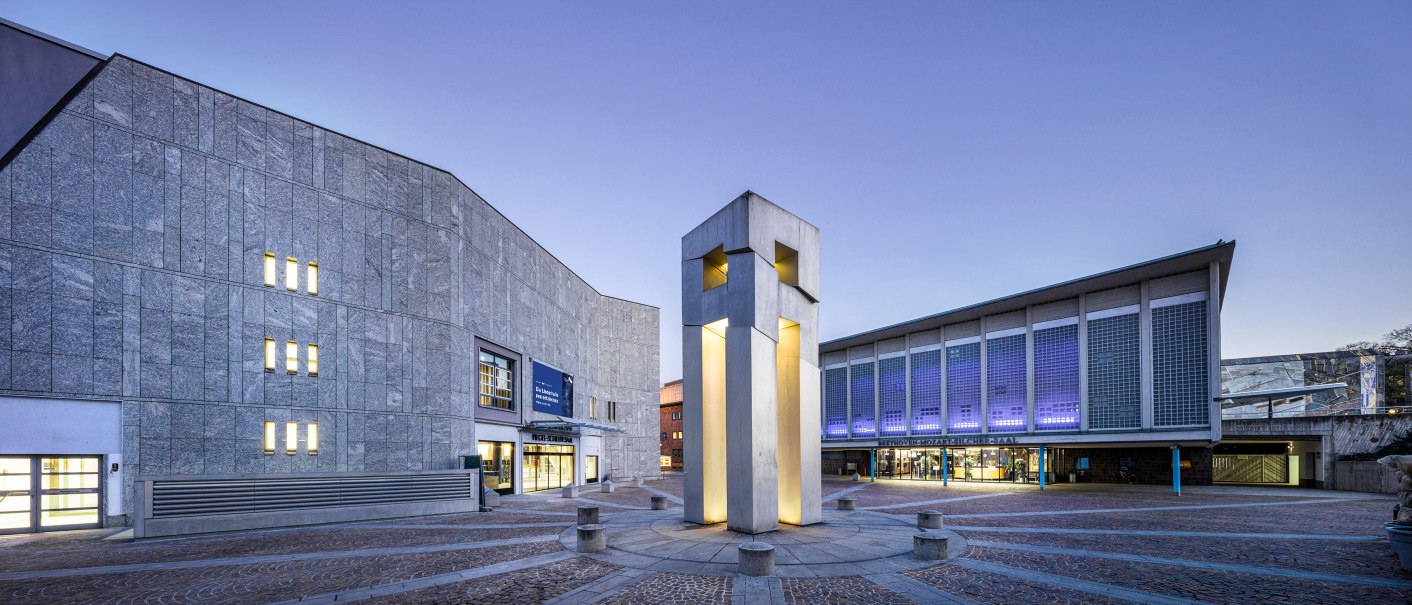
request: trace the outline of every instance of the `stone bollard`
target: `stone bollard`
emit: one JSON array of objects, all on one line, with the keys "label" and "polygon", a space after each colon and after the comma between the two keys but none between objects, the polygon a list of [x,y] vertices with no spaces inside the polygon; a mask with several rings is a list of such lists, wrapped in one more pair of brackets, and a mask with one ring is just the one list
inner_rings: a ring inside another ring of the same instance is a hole
[{"label": "stone bollard", "polygon": [[497,492],[485,486],[482,486],[482,498],[481,503],[482,507],[491,508],[500,506],[500,494]]},{"label": "stone bollard", "polygon": [[668,507],[667,502],[667,498],[664,496],[655,495],[651,497],[651,510],[667,510]]},{"label": "stone bollard", "polygon": [[610,480],[604,480],[600,485],[600,489],[602,493],[610,493],[614,492],[615,487],[614,483]]},{"label": "stone bollard", "polygon": [[913,557],[924,560],[946,560],[948,556],[948,537],[940,532],[923,531],[914,535],[913,546]]},{"label": "stone bollard", "polygon": [[760,542],[748,542],[738,545],[738,573],[747,576],[771,576],[775,574],[774,554],[775,546]]},{"label": "stone bollard", "polygon": [[852,476],[852,481],[856,482],[860,481],[861,478],[859,474],[855,472]]},{"label": "stone bollard", "polygon": [[837,501],[837,510],[850,511],[856,510],[856,500],[853,498],[839,498]]},{"label": "stone bollard", "polygon": [[634,476],[630,481],[629,485],[634,488],[641,488],[643,481],[640,477]]},{"label": "stone bollard", "polygon": [[586,505],[577,507],[577,519],[578,525],[593,525],[599,523],[599,506],[594,506]]},{"label": "stone bollard", "polygon": [[599,524],[586,524],[577,526],[577,544],[576,551],[580,553],[597,553],[606,551],[606,526]]},{"label": "stone bollard", "polygon": [[562,498],[579,498],[579,486],[574,484],[566,484],[562,490]]},{"label": "stone bollard", "polygon": [[922,511],[917,513],[917,527],[921,529],[943,529],[944,525],[943,515],[941,512],[933,510]]}]

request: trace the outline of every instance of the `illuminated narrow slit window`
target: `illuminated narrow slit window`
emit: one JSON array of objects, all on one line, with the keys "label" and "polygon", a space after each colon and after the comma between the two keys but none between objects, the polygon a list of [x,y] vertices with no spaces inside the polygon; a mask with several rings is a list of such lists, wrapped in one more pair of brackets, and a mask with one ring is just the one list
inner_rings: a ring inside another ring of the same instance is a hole
[{"label": "illuminated narrow slit window", "polygon": [[318,376],[318,344],[308,344],[307,360],[308,376]]},{"label": "illuminated narrow slit window", "polygon": [[318,264],[312,261],[308,263],[307,288],[307,294],[317,296],[318,294]]},{"label": "illuminated narrow slit window", "polygon": [[298,422],[286,422],[285,438],[286,452],[289,455],[295,455],[298,449],[297,434]]},{"label": "illuminated narrow slit window", "polygon": [[306,426],[306,450],[309,455],[317,455],[319,447],[319,443],[318,422],[309,422]]},{"label": "illuminated narrow slit window", "polygon": [[277,262],[274,253],[265,251],[263,265],[263,281],[265,286],[272,287],[276,285],[277,281]]},{"label": "illuminated narrow slit window", "polygon": [[294,257],[287,257],[286,262],[286,288],[290,291],[297,291],[298,287],[298,260]]},{"label": "illuminated narrow slit window", "polygon": [[286,345],[286,369],[288,374],[296,374],[298,369],[298,345],[296,341],[288,341]]},{"label": "illuminated narrow slit window", "polygon": [[276,367],[277,357],[276,340],[268,338],[264,340],[264,367],[266,372],[274,372]]},{"label": "illuminated narrow slit window", "polygon": [[276,447],[276,423],[272,421],[264,421],[264,435],[263,446],[265,454],[274,454]]}]

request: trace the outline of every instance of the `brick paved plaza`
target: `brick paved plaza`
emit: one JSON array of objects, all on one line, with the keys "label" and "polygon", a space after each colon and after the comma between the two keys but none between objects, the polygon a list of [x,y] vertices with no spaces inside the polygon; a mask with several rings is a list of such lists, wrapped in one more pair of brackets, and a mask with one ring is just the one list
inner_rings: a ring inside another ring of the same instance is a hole
[{"label": "brick paved plaza", "polygon": [[[947,527],[967,539],[966,553],[943,564],[906,570],[862,564],[861,574],[811,576],[804,567],[770,578],[730,577],[682,568],[683,562],[663,559],[659,567],[637,568],[576,555],[558,541],[580,504],[598,503],[612,538],[615,515],[624,521],[649,509],[650,495],[665,494],[680,511],[681,478],[672,476],[639,489],[622,486],[613,494],[585,490],[577,501],[551,494],[507,497],[495,512],[137,542],[103,539],[113,532],[96,530],[0,538],[0,603],[275,603],[291,601],[393,603],[856,603],[879,604],[932,603],[1403,603],[1412,602],[1412,571],[1402,570],[1381,534],[1394,502],[1392,497],[1341,492],[1227,487],[1189,487],[1179,498],[1160,488],[1099,485],[1061,485],[1042,492],[1032,485],[1001,485],[824,481],[827,509],[841,493],[857,499],[860,517],[910,521],[917,510],[938,509],[946,513]],[[840,543],[823,550],[842,553],[849,545]]]}]

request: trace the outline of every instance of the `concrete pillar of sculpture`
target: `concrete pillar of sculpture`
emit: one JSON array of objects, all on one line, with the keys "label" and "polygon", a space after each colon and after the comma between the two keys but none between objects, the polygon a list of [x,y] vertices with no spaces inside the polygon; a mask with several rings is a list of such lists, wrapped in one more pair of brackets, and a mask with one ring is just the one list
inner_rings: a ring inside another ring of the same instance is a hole
[{"label": "concrete pillar of sculpture", "polygon": [[819,465],[818,273],[819,229],[748,191],[683,238],[683,389],[685,480],[684,518],[697,523],[727,522],[729,529],[753,534],[776,530],[779,522],[807,525],[821,520]]}]

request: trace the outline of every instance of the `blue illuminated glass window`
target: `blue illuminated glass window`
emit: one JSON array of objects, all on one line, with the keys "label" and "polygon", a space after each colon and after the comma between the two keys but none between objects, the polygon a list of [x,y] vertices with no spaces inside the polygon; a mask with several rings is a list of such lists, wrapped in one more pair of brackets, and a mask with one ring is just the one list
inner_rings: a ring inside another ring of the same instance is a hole
[{"label": "blue illuminated glass window", "polygon": [[1135,313],[1121,315],[1088,321],[1089,429],[1112,429],[1135,428],[1140,427],[1141,384],[1139,346],[1139,315]]},{"label": "blue illuminated glass window", "polygon": [[825,437],[835,439],[847,438],[848,434],[847,401],[847,368],[840,367],[824,370],[824,415]]},{"label": "blue illuminated glass window", "polygon": [[1155,426],[1209,426],[1209,408],[1210,394],[1208,382],[1207,314],[1206,300],[1152,309],[1153,357],[1153,420]]},{"label": "blue illuminated glass window", "polygon": [[941,433],[941,350],[928,351],[912,353],[910,357],[911,371],[912,430],[914,435],[935,435]]},{"label": "blue illuminated glass window", "polygon": [[857,437],[871,437],[876,435],[874,381],[874,364],[869,362],[850,365],[851,378],[850,383],[852,414],[852,436]]},{"label": "blue illuminated glass window", "polygon": [[948,432],[955,434],[980,433],[981,378],[980,367],[980,342],[947,347],[947,388]]},{"label": "blue illuminated glass window", "polygon": [[1037,430],[1071,430],[1080,428],[1080,375],[1077,323],[1034,331],[1035,419]]},{"label": "blue illuminated glass window", "polygon": [[878,360],[879,382],[879,413],[881,417],[880,436],[903,436],[907,435],[906,414],[906,356],[900,356]]},{"label": "blue illuminated glass window", "polygon": [[1027,430],[1027,392],[1026,385],[1027,377],[1025,336],[1021,333],[997,338],[986,339],[988,400],[987,404],[988,432],[1023,432]]}]

